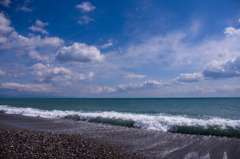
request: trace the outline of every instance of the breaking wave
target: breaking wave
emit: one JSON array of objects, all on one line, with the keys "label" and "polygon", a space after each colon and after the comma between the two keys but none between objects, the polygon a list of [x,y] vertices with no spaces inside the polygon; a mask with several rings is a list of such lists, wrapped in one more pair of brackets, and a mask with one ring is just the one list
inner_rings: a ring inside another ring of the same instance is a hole
[{"label": "breaking wave", "polygon": [[188,134],[192,134],[209,135],[220,136],[235,137],[240,138],[240,120],[236,120],[224,118],[216,117],[202,117],[196,116],[196,117],[184,115],[173,115],[160,113],[158,114],[145,114],[125,113],[112,111],[100,112],[69,111],[57,110],[44,110],[29,108],[23,108],[15,107],[4,105],[0,105],[0,112],[3,112],[7,114],[19,114],[25,116],[62,119],[78,121],[85,121],[97,123],[116,125],[120,126],[137,128],[167,132],[179,133]]}]

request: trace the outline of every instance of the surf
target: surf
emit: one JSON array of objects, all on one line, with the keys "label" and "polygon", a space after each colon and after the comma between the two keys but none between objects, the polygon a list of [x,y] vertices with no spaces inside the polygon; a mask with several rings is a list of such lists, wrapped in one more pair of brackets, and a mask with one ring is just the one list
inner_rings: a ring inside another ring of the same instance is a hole
[{"label": "surf", "polygon": [[83,121],[97,123],[113,125],[136,128],[166,132],[178,133],[185,134],[210,135],[216,136],[220,136],[233,137],[240,138],[240,120],[236,120],[225,118],[216,117],[208,116],[196,117],[185,115],[174,115],[163,113],[147,114],[127,113],[111,111],[99,111],[91,112],[68,110],[44,110],[32,108],[28,108],[16,107],[5,105],[0,105],[0,112],[8,114],[16,114],[26,116],[38,117],[47,118],[53,118],[65,120]]}]

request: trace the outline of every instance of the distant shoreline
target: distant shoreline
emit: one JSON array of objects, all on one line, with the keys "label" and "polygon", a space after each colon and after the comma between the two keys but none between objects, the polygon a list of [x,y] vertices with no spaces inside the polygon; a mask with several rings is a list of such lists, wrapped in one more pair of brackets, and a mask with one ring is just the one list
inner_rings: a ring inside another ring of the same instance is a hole
[{"label": "distant shoreline", "polygon": [[240,98],[240,97],[140,97],[132,98],[122,97],[124,98],[118,97],[111,98],[105,97],[95,97],[97,98],[93,97],[27,97],[29,96],[25,97],[21,97],[17,96],[18,97],[1,97],[0,95],[0,99],[92,99],[90,100],[95,99],[195,99],[193,98],[198,99],[219,99],[223,98],[221,99],[236,98]]}]

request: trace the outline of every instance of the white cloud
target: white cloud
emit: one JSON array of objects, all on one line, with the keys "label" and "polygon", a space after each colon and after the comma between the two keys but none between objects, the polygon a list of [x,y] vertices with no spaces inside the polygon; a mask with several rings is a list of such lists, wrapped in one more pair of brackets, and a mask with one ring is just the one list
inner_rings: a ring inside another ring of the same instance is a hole
[{"label": "white cloud", "polygon": [[[83,3],[76,5],[76,8],[80,9],[81,11],[86,13],[94,10],[96,7],[94,6],[89,2],[83,2]],[[95,21],[94,19],[89,17],[90,16],[84,15],[82,16],[81,17],[79,21],[78,19],[78,24],[82,25],[90,23],[91,21]]]},{"label": "white cloud", "polygon": [[23,11],[28,12],[32,12],[32,9],[28,7],[28,5],[30,2],[30,0],[24,0],[24,3],[22,7],[21,7],[17,9]]},{"label": "white cloud", "polygon": [[[114,59],[113,63],[118,63],[121,67],[136,68],[140,68],[144,66],[149,66],[150,63],[163,70],[183,70],[188,69],[189,71],[198,72],[201,70],[203,70],[206,64],[214,60],[218,61],[229,60],[235,58],[239,55],[240,45],[240,29],[231,27],[225,29],[221,37],[217,36],[212,36],[197,42],[192,40],[192,32],[199,32],[200,22],[193,22],[193,24],[189,29],[180,30],[169,32],[164,35],[157,35],[138,37],[137,42],[130,42],[129,44],[123,52],[123,54],[116,55],[116,59]],[[233,35],[235,36],[230,36],[230,34]]]},{"label": "white cloud", "polygon": [[5,72],[1,70],[0,71],[0,76],[5,76]]},{"label": "white cloud", "polygon": [[21,52],[31,51],[37,48],[44,47],[44,48],[49,47],[57,47],[61,46],[64,42],[63,40],[57,37],[47,37],[41,38],[41,36],[38,36],[26,37],[19,34],[10,26],[11,21],[7,19],[3,13],[0,13],[0,34],[2,34],[3,35],[0,40],[0,49],[5,49],[14,50],[18,52],[18,53]]},{"label": "white cloud", "polygon": [[240,33],[240,29],[237,29],[233,27],[227,27],[224,32],[226,35],[238,35],[239,37]]},{"label": "white cloud", "polygon": [[39,32],[43,34],[48,34],[48,32],[44,29],[40,27],[36,26],[32,26],[28,28],[34,32]]},{"label": "white cloud", "polygon": [[20,8],[17,9],[23,11],[28,12],[32,12],[32,9],[27,7],[28,6],[23,6]]},{"label": "white cloud", "polygon": [[56,59],[57,61],[62,62],[71,62],[88,63],[99,63],[103,62],[104,58],[104,54],[103,56],[98,49],[94,46],[90,46],[83,43],[77,43],[77,42],[72,45],[67,47],[65,46],[58,50],[60,51],[57,52]]},{"label": "white cloud", "polygon": [[83,2],[83,3],[76,5],[76,8],[80,9],[82,12],[88,12],[92,11],[97,7],[93,6],[90,2]]},{"label": "white cloud", "polygon": [[82,16],[80,20],[79,19],[78,24],[81,24],[82,25],[90,23],[91,21],[95,21],[95,20],[85,15],[83,16]]},{"label": "white cloud", "polygon": [[11,27],[10,26],[11,23],[10,20],[7,19],[3,13],[0,13],[0,35],[3,34],[7,34],[11,32],[12,30],[13,32],[13,28]]},{"label": "white cloud", "polygon": [[28,53],[31,58],[35,60],[45,62],[49,62],[49,58],[46,56],[40,55],[36,50],[32,50]]},{"label": "white cloud", "polygon": [[109,48],[109,47],[113,46],[113,43],[111,42],[109,42],[100,47],[103,49]]},{"label": "white cloud", "polygon": [[78,72],[74,72],[64,67],[55,67],[49,64],[46,65],[39,63],[32,66],[33,74],[36,76],[36,80],[39,82],[51,83],[54,85],[59,85],[63,86],[67,85],[71,85],[73,81],[90,80],[93,78],[94,74],[95,73],[91,72],[88,74],[79,74]]},{"label": "white cloud", "polygon": [[1,0],[0,3],[0,5],[2,5],[6,7],[10,7],[8,6],[12,3],[11,2],[10,0]]},{"label": "white cloud", "polygon": [[180,74],[176,79],[177,81],[182,82],[191,83],[192,82],[196,82],[204,79],[202,73],[195,73],[191,74]]},{"label": "white cloud", "polygon": [[116,89],[110,87],[104,86],[94,86],[96,87],[92,87],[88,88],[88,94],[89,92],[94,94],[107,93],[111,93],[116,92]]},{"label": "white cloud", "polygon": [[[134,67],[138,67],[141,65],[148,63],[157,64],[158,66],[162,64],[163,63],[168,63],[172,65],[175,65],[181,62],[182,63],[186,64],[187,57],[186,59],[182,53],[182,49],[186,49],[185,48],[184,44],[182,44],[182,40],[186,35],[183,33],[177,32],[174,33],[170,33],[165,36],[160,35],[147,38],[144,38],[141,42],[137,44],[131,45],[127,48],[125,52],[127,52],[121,57],[124,64],[122,65],[129,65],[129,67],[133,66]],[[178,54],[182,54],[179,57]]]},{"label": "white cloud", "polygon": [[36,20],[35,24],[40,27],[44,27],[49,25],[49,23],[45,23],[39,20]]},{"label": "white cloud", "polygon": [[115,92],[116,92],[116,89],[110,87],[104,86],[103,89],[103,91],[108,93]]},{"label": "white cloud", "polygon": [[1,83],[0,86],[1,89],[7,89],[20,91],[27,92],[42,93],[53,92],[53,89],[51,85],[41,84],[27,84],[11,83]]},{"label": "white cloud", "polygon": [[141,78],[139,79],[144,78],[147,76],[144,75],[131,73],[127,73],[123,76],[126,78],[132,79],[133,78]]},{"label": "white cloud", "polygon": [[159,81],[149,80],[151,81],[146,81],[142,83],[132,84],[120,84],[118,87],[118,91],[124,91],[133,90],[144,89],[148,88],[152,89],[155,88],[159,88],[166,85],[163,81]]},{"label": "white cloud", "polygon": [[0,43],[0,49],[11,49],[15,50],[20,51],[32,50],[39,47],[48,47],[46,46],[53,47],[57,47],[61,46],[64,42],[63,40],[57,37],[47,37],[41,38],[41,36],[26,37],[18,34],[18,33],[14,31],[10,35],[9,33],[7,40],[3,42],[5,43]]},{"label": "white cloud", "polygon": [[105,44],[100,47],[101,49],[105,49],[110,47],[113,46],[113,41],[114,40],[110,39],[109,38],[108,43]]},{"label": "white cloud", "polygon": [[226,61],[228,62],[223,62],[215,61],[211,62],[203,72],[203,74],[205,77],[216,78],[229,78],[233,77],[240,76],[240,56],[238,56],[238,57],[232,60]]},{"label": "white cloud", "polygon": [[[118,92],[121,91],[139,90],[148,89],[155,89],[157,88],[162,89],[167,86],[169,90],[173,89],[171,90],[177,89],[175,86],[177,85],[181,86],[184,82],[189,84],[195,82],[212,79],[221,78],[230,78],[240,76],[240,56],[238,56],[238,57],[232,60],[230,60],[226,62],[220,62],[214,61],[209,64],[206,69],[199,73],[186,74],[181,74],[175,79],[168,81],[146,81],[142,83],[132,84],[120,84],[117,89]],[[226,86],[216,87],[211,87],[204,88],[198,87],[194,87],[194,89],[190,89],[185,91],[181,91],[178,87],[178,93],[181,93],[188,94],[192,92],[196,93],[207,94],[219,94],[217,93],[222,92],[226,93],[229,92],[233,93],[237,91],[240,92],[240,86]]]},{"label": "white cloud", "polygon": [[48,23],[43,23],[42,21],[38,20],[36,20],[35,25],[33,25],[30,27],[28,28],[34,32],[39,32],[43,34],[48,34],[48,32],[44,29],[42,28],[49,25]]}]

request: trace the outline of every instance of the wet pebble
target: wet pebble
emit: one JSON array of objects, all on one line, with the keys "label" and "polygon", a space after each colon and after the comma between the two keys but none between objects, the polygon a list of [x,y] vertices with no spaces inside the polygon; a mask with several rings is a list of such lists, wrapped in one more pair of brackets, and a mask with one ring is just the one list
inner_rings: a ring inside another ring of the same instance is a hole
[{"label": "wet pebble", "polygon": [[134,153],[120,151],[119,149],[110,146],[105,143],[100,143],[95,141],[91,139],[86,139],[78,135],[73,134],[75,135],[57,133],[23,130],[0,130],[0,158],[61,158],[89,158],[93,159],[102,158],[110,159],[115,158],[121,159],[122,158],[142,158],[142,157]]}]

